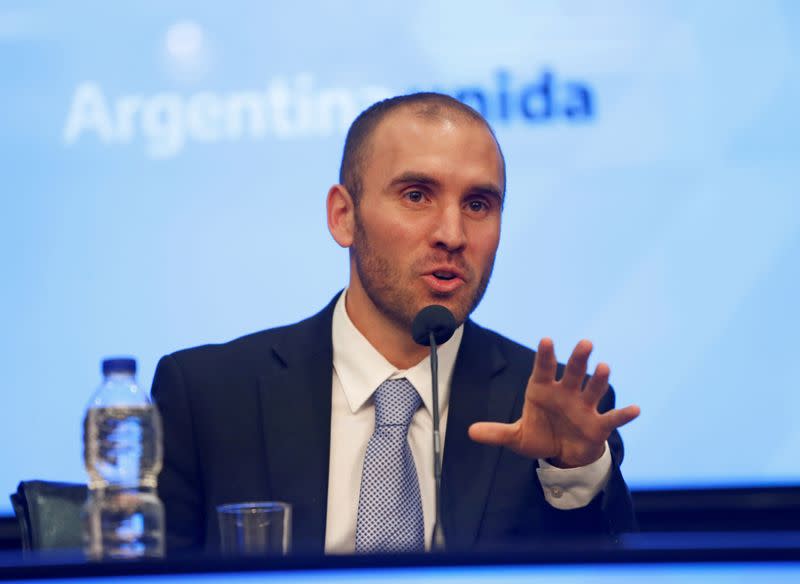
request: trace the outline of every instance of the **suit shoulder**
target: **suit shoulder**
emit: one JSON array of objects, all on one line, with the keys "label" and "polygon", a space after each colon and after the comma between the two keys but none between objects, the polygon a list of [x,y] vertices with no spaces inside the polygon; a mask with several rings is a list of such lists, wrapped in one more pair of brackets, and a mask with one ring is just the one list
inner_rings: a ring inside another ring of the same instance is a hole
[{"label": "suit shoulder", "polygon": [[278,345],[311,343],[327,331],[329,337],[333,307],[336,297],[328,306],[318,313],[301,321],[248,334],[223,343],[201,345],[174,352],[167,356],[183,364],[204,368],[233,360],[242,363],[263,361],[265,355]]},{"label": "suit shoulder", "polygon": [[246,353],[256,351],[271,344],[285,334],[285,330],[294,325],[288,325],[264,330],[252,333],[221,343],[211,343],[182,349],[169,354],[168,356],[181,362],[217,358],[230,353]]}]

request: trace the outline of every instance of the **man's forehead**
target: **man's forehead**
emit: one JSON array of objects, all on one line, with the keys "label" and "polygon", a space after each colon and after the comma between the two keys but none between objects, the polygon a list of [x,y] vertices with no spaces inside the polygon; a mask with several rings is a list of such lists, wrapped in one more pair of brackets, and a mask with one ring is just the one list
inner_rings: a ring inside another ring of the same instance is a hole
[{"label": "man's forehead", "polygon": [[457,128],[461,127],[480,128],[485,130],[488,139],[494,139],[487,125],[479,119],[474,118],[461,111],[437,105],[433,106],[427,106],[423,104],[409,104],[399,107],[385,116],[377,125],[373,133],[373,138],[383,134],[406,130],[425,132],[431,132],[444,127]]},{"label": "man's forehead", "polygon": [[501,183],[504,177],[504,164],[498,143],[486,123],[457,110],[440,107],[434,110],[416,107],[412,104],[400,108],[386,115],[375,128],[365,150],[364,167],[368,168],[374,163],[385,163],[389,159],[409,153],[417,144],[422,150],[431,145],[428,139],[440,139],[445,135],[455,136],[469,133],[471,145],[486,149],[487,157],[495,158],[500,165]]}]

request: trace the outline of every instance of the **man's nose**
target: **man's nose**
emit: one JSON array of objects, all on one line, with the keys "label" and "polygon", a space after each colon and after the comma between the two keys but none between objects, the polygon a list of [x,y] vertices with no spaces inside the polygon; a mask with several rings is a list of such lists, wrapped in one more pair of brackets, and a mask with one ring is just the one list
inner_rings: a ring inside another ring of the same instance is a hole
[{"label": "man's nose", "polygon": [[432,233],[433,237],[432,244],[436,247],[444,248],[449,251],[458,251],[464,248],[466,244],[466,237],[463,213],[459,205],[448,205],[442,209],[435,219],[436,223]]}]

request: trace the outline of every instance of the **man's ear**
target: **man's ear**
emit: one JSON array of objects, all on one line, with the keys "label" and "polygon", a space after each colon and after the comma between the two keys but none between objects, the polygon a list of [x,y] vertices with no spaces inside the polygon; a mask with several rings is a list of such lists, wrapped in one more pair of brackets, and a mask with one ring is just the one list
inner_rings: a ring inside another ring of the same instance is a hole
[{"label": "man's ear", "polygon": [[354,203],[352,197],[346,188],[340,184],[336,184],[331,187],[327,196],[327,220],[329,230],[335,241],[342,247],[350,247],[353,242],[355,220],[354,215]]}]

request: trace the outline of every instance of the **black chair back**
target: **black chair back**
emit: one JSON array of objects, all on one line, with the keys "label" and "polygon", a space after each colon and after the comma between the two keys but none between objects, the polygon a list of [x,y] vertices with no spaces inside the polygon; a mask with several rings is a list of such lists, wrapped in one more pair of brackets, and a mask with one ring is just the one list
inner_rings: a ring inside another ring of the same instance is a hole
[{"label": "black chair back", "polygon": [[10,498],[20,526],[23,550],[76,549],[82,548],[82,509],[87,497],[86,485],[34,480],[20,482],[16,493],[12,494]]}]

